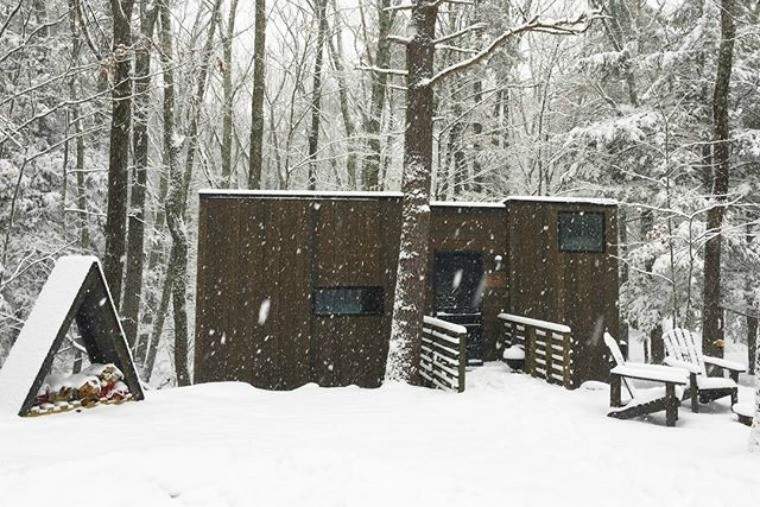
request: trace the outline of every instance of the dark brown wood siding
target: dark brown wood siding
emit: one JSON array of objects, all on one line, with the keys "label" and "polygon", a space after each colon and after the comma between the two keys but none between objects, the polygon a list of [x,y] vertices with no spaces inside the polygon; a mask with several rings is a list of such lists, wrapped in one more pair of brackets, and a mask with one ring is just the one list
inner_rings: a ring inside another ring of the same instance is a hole
[{"label": "dark brown wood siding", "polygon": [[[291,389],[312,381],[327,386],[355,384],[367,387],[378,386],[383,378],[390,332],[401,219],[400,199],[391,197],[342,197],[205,194],[201,196],[198,248],[195,372],[196,382],[239,380],[268,389]],[[497,316],[502,311],[570,325],[578,342],[576,353],[576,380],[605,379],[608,371],[600,328],[616,334],[618,329],[617,230],[616,207],[527,201],[509,201],[506,207],[432,206],[428,302],[432,301],[433,260],[436,252],[481,252],[487,277],[483,303],[484,358],[497,359],[495,343],[502,332]],[[560,253],[557,238],[557,214],[563,211],[600,211],[605,214],[607,247],[604,254]],[[383,287],[384,307],[380,315],[342,316],[314,316],[311,290],[322,287],[368,287]],[[504,266],[497,270],[496,258],[501,255]]]},{"label": "dark brown wood siding", "polygon": [[[357,384],[366,387],[379,386],[383,377],[388,344],[400,225],[400,207],[396,199],[339,199],[255,198],[213,195],[201,197],[198,254],[195,370],[197,382],[240,380],[267,389],[292,389],[313,381],[325,386]],[[384,294],[384,311],[381,315],[316,317],[312,310],[312,290],[321,287],[361,287],[382,286]]]},{"label": "dark brown wood siding", "polygon": [[[509,201],[508,206],[509,238],[509,313],[564,324],[571,327],[576,342],[574,371],[575,386],[586,380],[607,380],[609,369],[606,358],[607,352],[603,340],[603,331],[607,330],[617,336],[619,329],[619,292],[617,249],[617,220],[616,207],[590,204],[554,203],[527,201]],[[595,212],[605,214],[605,253],[561,252],[558,243],[558,215],[562,212]]]},{"label": "dark brown wood siding", "polygon": [[[457,207],[448,205],[438,206],[432,206],[429,265],[428,274],[429,279],[427,300],[430,313],[433,300],[435,254],[439,252],[470,252],[482,254],[486,281],[482,304],[483,342],[484,360],[496,360],[496,343],[501,333],[501,326],[497,318],[498,313],[506,311],[507,287],[507,277],[506,260],[508,255],[506,207],[487,207],[467,206]],[[501,268],[497,269],[496,256],[501,256]]]}]

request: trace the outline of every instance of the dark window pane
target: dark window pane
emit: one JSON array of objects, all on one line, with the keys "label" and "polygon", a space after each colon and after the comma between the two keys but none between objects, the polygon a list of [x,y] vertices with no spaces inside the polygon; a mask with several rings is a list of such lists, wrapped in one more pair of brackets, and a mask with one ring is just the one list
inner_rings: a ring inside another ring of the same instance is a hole
[{"label": "dark window pane", "polygon": [[604,213],[588,212],[560,212],[558,216],[558,232],[559,250],[563,252],[582,252],[603,253],[605,250],[604,219]]},{"label": "dark window pane", "polygon": [[314,313],[318,315],[377,315],[383,313],[383,287],[336,287],[334,288],[317,288],[314,293]]}]

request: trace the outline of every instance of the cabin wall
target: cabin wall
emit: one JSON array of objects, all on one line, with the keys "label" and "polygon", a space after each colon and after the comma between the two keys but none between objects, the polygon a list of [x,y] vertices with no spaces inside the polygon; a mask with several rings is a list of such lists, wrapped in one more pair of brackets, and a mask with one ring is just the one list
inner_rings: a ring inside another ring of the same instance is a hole
[{"label": "cabin wall", "polygon": [[[239,380],[267,389],[291,389],[312,381],[327,386],[355,384],[366,387],[380,386],[384,373],[391,323],[401,220],[401,205],[399,197],[258,196],[202,193],[199,220],[195,365],[195,382]],[[606,379],[608,371],[601,331],[618,332],[617,218],[614,206],[509,200],[505,207],[471,206],[431,206],[431,229],[426,308],[433,313],[435,252],[476,252],[482,254],[486,276],[482,311],[484,360],[497,359],[496,341],[501,339],[502,328],[497,316],[502,311],[570,325],[578,342],[575,358],[576,384],[588,379]],[[592,211],[605,213],[605,253],[562,253],[558,249],[557,218],[562,211]],[[382,287],[383,308],[373,315],[315,315],[312,298],[313,289],[335,287]],[[503,266],[497,267],[497,256],[502,256]]]},{"label": "cabin wall", "polygon": [[[484,360],[497,360],[496,344],[501,334],[502,327],[497,315],[506,310],[507,290],[507,275],[506,260],[508,255],[506,207],[479,207],[467,206],[457,207],[456,206],[433,206],[431,212],[431,230],[429,247],[427,313],[433,313],[435,254],[439,252],[472,252],[482,254],[486,278],[482,302],[483,346]],[[497,265],[497,256],[501,257],[501,264]]]},{"label": "cabin wall", "polygon": [[[607,353],[602,334],[606,330],[617,336],[619,328],[619,313],[617,245],[617,216],[615,207],[583,204],[510,201],[508,205],[509,253],[509,313],[569,325],[576,341],[575,354],[575,386],[586,380],[607,380],[608,374]],[[595,212],[604,214],[605,232],[605,253],[561,252],[558,243],[558,215],[562,212]]]},{"label": "cabin wall", "polygon": [[[389,336],[398,241],[387,241],[400,234],[400,207],[394,199],[347,199],[251,198],[232,196],[202,196],[200,210],[197,282],[196,342],[195,361],[196,382],[241,380],[266,389],[292,389],[314,380],[324,386],[355,384],[366,387],[378,386],[383,378]],[[384,311],[379,315],[343,316],[318,316],[313,313],[311,290],[322,287],[381,286],[384,290]]]}]

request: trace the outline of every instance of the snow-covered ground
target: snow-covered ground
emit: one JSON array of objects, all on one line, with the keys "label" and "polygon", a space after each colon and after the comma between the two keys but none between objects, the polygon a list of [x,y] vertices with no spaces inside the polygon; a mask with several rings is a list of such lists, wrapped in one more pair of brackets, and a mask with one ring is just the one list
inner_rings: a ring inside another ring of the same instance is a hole
[{"label": "snow-covered ground", "polygon": [[[748,428],[737,423],[726,402],[716,402],[697,415],[682,407],[677,428],[665,427],[663,413],[644,420],[619,421],[605,417],[609,397],[604,383],[570,392],[523,375],[511,374],[501,363],[491,363],[470,373],[467,391],[461,395],[397,385],[367,391],[355,387],[324,389],[312,385],[290,392],[270,392],[235,383],[210,384],[150,393],[145,401],[30,419],[10,418],[0,419],[0,506],[44,505],[171,506],[183,505],[238,506],[507,506],[646,506],[756,506],[760,493],[760,458],[747,453]],[[752,397],[751,389],[743,386],[740,398]]]}]

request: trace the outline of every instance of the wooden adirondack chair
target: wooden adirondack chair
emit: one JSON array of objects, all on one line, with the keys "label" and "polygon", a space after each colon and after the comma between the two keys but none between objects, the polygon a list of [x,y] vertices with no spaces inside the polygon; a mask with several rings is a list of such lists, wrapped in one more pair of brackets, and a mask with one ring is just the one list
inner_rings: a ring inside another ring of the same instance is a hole
[{"label": "wooden adirondack chair", "polygon": [[[665,364],[671,366],[687,369],[690,373],[690,383],[685,396],[691,397],[691,407],[693,412],[699,412],[699,402],[706,403],[730,395],[732,407],[738,400],[738,389],[737,385],[739,373],[746,371],[746,367],[742,364],[720,358],[703,355],[701,343],[688,329],[674,328],[663,335],[666,352]],[[708,377],[707,372],[707,365],[714,366],[729,372],[729,378],[722,377]]]},{"label": "wooden adirondack chair", "polygon": [[[612,409],[607,415],[614,418],[627,419],[655,412],[666,411],[666,426],[674,426],[678,418],[678,410],[683,389],[688,384],[688,370],[666,366],[626,362],[616,340],[608,333],[604,333],[605,343],[609,349],[615,364],[611,371],[610,405]],[[665,392],[646,393],[639,394],[630,379],[638,379],[665,384]],[[621,393],[623,383],[631,398],[625,405],[622,404]]]}]

